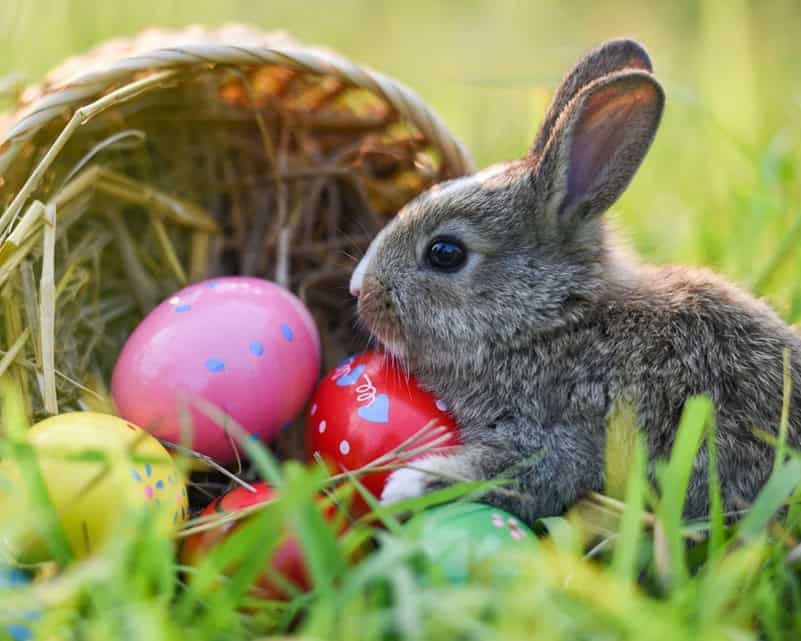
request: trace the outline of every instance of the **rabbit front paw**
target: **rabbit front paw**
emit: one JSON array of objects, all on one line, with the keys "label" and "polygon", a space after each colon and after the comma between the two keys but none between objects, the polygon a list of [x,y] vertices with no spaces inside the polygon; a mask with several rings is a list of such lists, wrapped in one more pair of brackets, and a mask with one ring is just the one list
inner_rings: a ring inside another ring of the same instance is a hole
[{"label": "rabbit front paw", "polygon": [[422,496],[428,492],[441,481],[441,475],[438,471],[442,463],[443,457],[432,457],[413,462],[414,468],[404,468],[394,471],[388,478],[381,495],[381,504],[388,505],[403,500]]},{"label": "rabbit front paw", "polygon": [[386,505],[398,502],[402,500],[421,496],[425,493],[427,474],[418,470],[405,468],[396,471],[391,474],[387,480],[381,496],[381,504]]}]

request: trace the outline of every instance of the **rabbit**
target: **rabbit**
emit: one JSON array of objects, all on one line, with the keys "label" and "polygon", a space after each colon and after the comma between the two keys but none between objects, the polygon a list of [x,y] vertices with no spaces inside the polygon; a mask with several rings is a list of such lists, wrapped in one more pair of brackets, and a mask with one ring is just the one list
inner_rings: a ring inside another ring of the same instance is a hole
[{"label": "rabbit", "polygon": [[[444,401],[460,427],[461,444],[446,454],[431,455],[391,473],[380,500],[386,504],[421,495],[460,480],[503,479],[479,499],[530,521],[562,513],[588,493],[605,489],[605,435],[610,412],[622,402],[634,409],[648,450],[651,479],[655,461],[668,458],[686,399],[706,392],[716,406],[718,471],[725,510],[746,508],[770,474],[775,451],[755,430],[777,433],[782,410],[784,350],[789,350],[792,381],[788,444],[798,446],[801,424],[801,337],[767,305],[708,270],[642,264],[621,242],[602,214],[622,195],[650,147],[663,113],[664,94],[644,47],[632,39],[614,39],[587,53],[560,85],[528,155],[521,160],[495,165],[474,175],[439,183],[410,202],[377,234],[352,273],[349,290],[356,297],[358,321],[425,388]],[[708,513],[707,453],[703,445],[692,468],[684,510],[688,519]]]}]

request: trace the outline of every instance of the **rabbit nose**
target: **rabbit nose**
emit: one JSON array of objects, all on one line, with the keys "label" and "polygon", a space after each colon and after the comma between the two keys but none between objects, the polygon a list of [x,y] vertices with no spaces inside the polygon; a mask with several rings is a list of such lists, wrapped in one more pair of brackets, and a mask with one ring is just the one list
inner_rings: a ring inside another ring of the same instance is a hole
[{"label": "rabbit nose", "polygon": [[366,255],[361,259],[351,275],[350,280],[350,294],[358,298],[364,288],[364,276],[367,271],[367,263],[370,259],[370,252],[369,249]]},{"label": "rabbit nose", "polygon": [[363,259],[357,266],[352,275],[350,281],[349,288],[351,295],[357,298],[359,297],[362,291],[365,267]]},{"label": "rabbit nose", "polygon": [[377,251],[379,239],[384,232],[381,232],[369,245],[364,255],[356,266],[351,276],[349,287],[351,295],[358,298],[363,290],[364,279],[368,269],[368,265]]}]

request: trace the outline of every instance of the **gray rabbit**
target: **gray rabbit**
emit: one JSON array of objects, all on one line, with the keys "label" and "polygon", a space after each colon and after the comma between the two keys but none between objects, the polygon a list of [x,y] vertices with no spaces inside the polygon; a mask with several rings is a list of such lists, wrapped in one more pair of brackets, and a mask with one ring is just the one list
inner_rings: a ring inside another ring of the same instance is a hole
[{"label": "gray rabbit", "polygon": [[[451,454],[430,456],[392,474],[381,497],[385,503],[416,496],[456,480],[512,479],[509,487],[491,490],[481,499],[530,519],[561,513],[584,494],[604,489],[605,434],[609,413],[619,400],[634,406],[652,460],[668,456],[686,398],[708,392],[717,408],[719,474],[726,509],[740,509],[755,497],[773,467],[773,449],[755,434],[756,429],[778,432],[783,396],[783,351],[789,347],[794,384],[790,405],[789,443],[798,446],[801,427],[801,339],[771,308],[706,270],[643,265],[621,248],[601,215],[619,198],[644,158],[660,122],[665,97],[644,48],[630,39],[611,40],[586,55],[562,82],[528,157],[440,184],[412,201],[377,235],[351,277],[351,292],[358,297],[358,316],[372,335],[426,387],[447,403],[460,426],[463,443]],[[685,510],[688,516],[701,516],[708,510],[706,453],[702,447],[693,469]]]}]

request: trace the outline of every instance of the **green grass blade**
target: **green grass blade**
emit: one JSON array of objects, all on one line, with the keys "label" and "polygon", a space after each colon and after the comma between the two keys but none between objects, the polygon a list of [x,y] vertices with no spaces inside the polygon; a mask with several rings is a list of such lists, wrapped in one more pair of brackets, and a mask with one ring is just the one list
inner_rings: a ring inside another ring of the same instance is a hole
[{"label": "green grass blade", "polygon": [[772,474],[754,502],[749,512],[737,527],[737,538],[743,541],[750,541],[764,534],[769,522],[801,483],[801,460],[795,458],[788,461]]},{"label": "green grass blade", "polygon": [[782,408],[780,422],[779,437],[776,445],[773,471],[774,473],[778,470],[785,460],[787,452],[787,441],[789,426],[789,413],[792,390],[792,376],[790,356],[790,350],[787,347],[783,352],[783,393]]},{"label": "green grass blade", "polygon": [[338,545],[336,536],[327,522],[315,497],[320,484],[318,468],[305,469],[296,464],[288,464],[286,468],[286,485],[281,489],[287,500],[295,501],[289,516],[289,522],[300,543],[315,590],[325,593],[331,590],[335,579],[342,574],[346,566],[346,562]]},{"label": "green grass blade", "polygon": [[725,536],[725,524],[718,469],[717,444],[717,427],[714,413],[709,417],[706,435],[706,442],[708,459],[709,527],[709,555],[713,556],[723,549]]},{"label": "green grass blade", "polygon": [[626,501],[618,541],[616,542],[612,565],[613,572],[623,579],[635,580],[637,572],[637,560],[642,532],[646,490],[646,448],[641,438],[636,438],[633,450],[633,459],[626,490]]},{"label": "green grass blade", "polygon": [[30,508],[33,514],[38,532],[46,544],[51,559],[61,566],[67,565],[73,559],[73,554],[63,527],[54,507],[44,478],[41,471],[34,448],[29,444],[23,441],[9,441],[10,456],[15,462],[25,486],[25,495],[31,502]]},{"label": "green grass blade", "polygon": [[639,433],[637,415],[633,406],[629,404],[617,403],[610,414],[606,436],[605,459],[605,475],[606,485],[605,494],[614,498],[623,498],[627,494],[631,478],[630,473],[636,455],[637,439]]},{"label": "green grass blade", "polygon": [[703,395],[689,399],[686,403],[668,464],[660,468],[659,473],[660,487],[662,494],[658,512],[665,537],[665,542],[669,556],[670,582],[676,588],[686,582],[688,577],[685,556],[685,544],[682,535],[683,510],[688,486],[696,455],[701,444],[704,429],[714,410],[711,400]]}]

